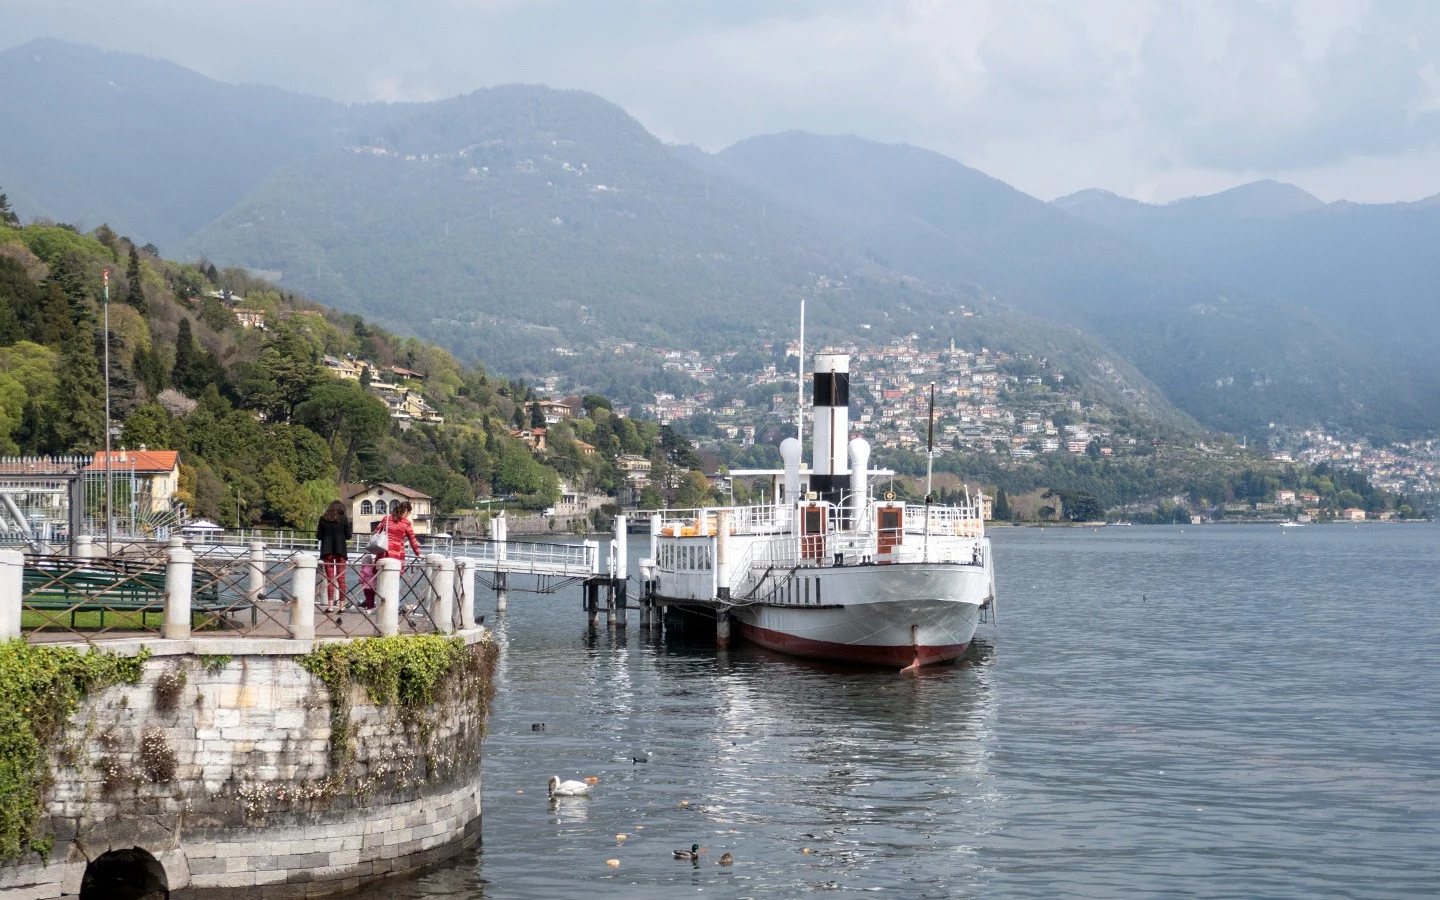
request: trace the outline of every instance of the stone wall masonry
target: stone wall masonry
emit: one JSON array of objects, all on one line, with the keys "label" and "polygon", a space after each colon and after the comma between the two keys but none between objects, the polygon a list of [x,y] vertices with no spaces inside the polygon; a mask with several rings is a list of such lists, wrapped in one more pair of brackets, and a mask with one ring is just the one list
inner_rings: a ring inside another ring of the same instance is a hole
[{"label": "stone wall masonry", "polygon": [[[481,816],[481,745],[485,732],[486,705],[462,694],[474,685],[446,681],[434,706],[419,710],[373,703],[362,687],[352,686],[348,699],[348,739],[332,743],[332,706],[326,685],[295,662],[309,642],[288,641],[257,654],[243,652],[254,640],[206,641],[208,656],[171,652],[156,640],[140,684],[110,686],[80,703],[51,756],[51,781],[40,831],[55,837],[48,864],[34,858],[0,867],[0,894],[8,898],[48,898],[77,893],[87,863],[110,850],[140,847],[161,861],[174,897],[306,897],[334,893],[434,862],[478,841]],[[485,639],[479,629],[460,634],[469,643]]]}]

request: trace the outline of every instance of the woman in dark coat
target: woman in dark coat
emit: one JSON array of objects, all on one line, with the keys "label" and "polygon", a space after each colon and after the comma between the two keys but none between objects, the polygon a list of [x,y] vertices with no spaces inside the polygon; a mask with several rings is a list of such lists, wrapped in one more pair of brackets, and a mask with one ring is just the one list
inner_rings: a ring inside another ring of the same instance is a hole
[{"label": "woman in dark coat", "polygon": [[343,502],[338,500],[331,502],[317,524],[317,536],[326,585],[326,613],[344,609],[346,589],[345,585],[346,567],[349,544],[353,535],[352,526]]}]

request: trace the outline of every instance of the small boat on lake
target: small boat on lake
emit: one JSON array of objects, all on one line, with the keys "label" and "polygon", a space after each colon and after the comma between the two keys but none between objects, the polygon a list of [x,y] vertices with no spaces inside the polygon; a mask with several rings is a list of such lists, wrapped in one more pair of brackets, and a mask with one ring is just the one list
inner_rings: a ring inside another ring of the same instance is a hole
[{"label": "small boat on lake", "polygon": [[744,638],[771,649],[800,656],[908,668],[953,661],[967,651],[984,609],[994,603],[994,568],[980,498],[967,492],[960,504],[916,503],[871,495],[870,476],[894,473],[869,469],[869,444],[859,437],[848,441],[848,356],[822,353],[815,361],[813,465],[802,471],[800,440],[788,437],[780,446],[783,470],[732,470],[731,477],[771,476],[770,496],[753,505],[667,511],[652,518],[651,557],[645,564],[656,602],[735,619]]}]

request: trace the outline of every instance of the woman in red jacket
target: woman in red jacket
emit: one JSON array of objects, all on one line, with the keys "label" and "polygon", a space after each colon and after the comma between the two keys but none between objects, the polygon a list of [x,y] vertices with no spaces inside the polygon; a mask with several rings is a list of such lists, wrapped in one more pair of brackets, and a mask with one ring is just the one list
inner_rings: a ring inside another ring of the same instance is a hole
[{"label": "woman in red jacket", "polygon": [[384,556],[401,561],[402,567],[405,557],[405,548],[407,540],[417,560],[422,556],[414,530],[409,518],[412,508],[411,504],[407,501],[400,503],[392,513],[384,519],[382,527],[387,530],[389,552]]}]

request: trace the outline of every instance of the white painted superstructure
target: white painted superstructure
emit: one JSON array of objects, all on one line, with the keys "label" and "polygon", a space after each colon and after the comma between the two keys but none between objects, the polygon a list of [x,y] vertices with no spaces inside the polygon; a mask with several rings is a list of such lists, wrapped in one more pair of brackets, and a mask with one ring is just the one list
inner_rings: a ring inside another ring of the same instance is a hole
[{"label": "white painted superstructure", "polygon": [[789,437],[780,446],[785,468],[775,472],[738,472],[731,475],[771,475],[776,481],[768,504],[670,511],[654,516],[651,530],[654,597],[662,604],[713,607],[717,615],[734,617],[746,638],[773,649],[807,656],[905,666],[952,660],[962,655],[974,635],[982,607],[994,601],[993,565],[978,495],[948,506],[876,499],[869,492],[869,445],[861,439],[848,440],[848,358],[822,353],[816,365],[815,454],[812,472],[801,472],[799,441]]}]

